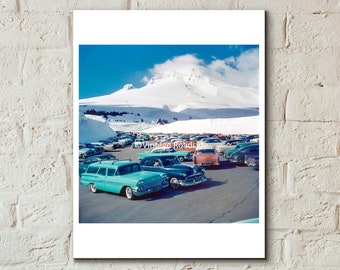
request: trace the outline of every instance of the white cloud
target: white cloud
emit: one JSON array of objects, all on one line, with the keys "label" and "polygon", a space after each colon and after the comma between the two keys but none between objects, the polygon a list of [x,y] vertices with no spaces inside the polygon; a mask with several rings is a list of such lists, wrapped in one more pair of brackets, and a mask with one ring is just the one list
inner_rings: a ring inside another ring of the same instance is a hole
[{"label": "white cloud", "polygon": [[161,78],[167,76],[172,76],[175,74],[181,74],[196,73],[201,71],[203,61],[199,59],[193,55],[189,54],[178,56],[177,56],[161,64],[156,64],[152,70],[151,69],[151,74],[156,78],[160,77]]},{"label": "white cloud", "polygon": [[189,74],[207,76],[221,80],[231,85],[246,87],[258,88],[258,79],[259,57],[257,48],[255,49],[246,51],[237,57],[231,57],[224,59],[216,59],[216,57],[209,63],[204,63],[204,61],[191,54],[177,56],[163,63],[155,65],[153,69],[150,70],[150,76],[146,76],[143,78],[143,82],[148,83],[157,79],[180,75],[187,75]]},{"label": "white cloud", "polygon": [[215,60],[210,63],[207,68],[211,76],[215,77],[224,81],[230,84],[245,87],[249,87],[258,88],[258,71],[259,65],[258,50],[249,50],[242,54],[238,57],[230,57],[226,59],[220,60]]}]

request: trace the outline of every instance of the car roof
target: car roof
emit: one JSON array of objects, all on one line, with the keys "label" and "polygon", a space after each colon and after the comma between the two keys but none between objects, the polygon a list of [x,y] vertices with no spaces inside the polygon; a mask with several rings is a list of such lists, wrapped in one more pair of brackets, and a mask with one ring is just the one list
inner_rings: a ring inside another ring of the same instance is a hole
[{"label": "car roof", "polygon": [[238,144],[239,148],[240,147],[251,145],[257,145],[260,143],[256,142],[246,142]]},{"label": "car roof", "polygon": [[211,152],[215,152],[215,149],[210,147],[208,148],[206,148],[202,147],[204,148],[199,147],[201,148],[196,148],[196,152],[199,151],[210,150]]},{"label": "car roof", "polygon": [[94,167],[92,166],[103,167],[107,167],[116,168],[121,167],[125,165],[139,164],[137,162],[126,160],[120,161],[116,160],[106,161],[106,160],[104,161],[96,162],[89,165],[89,166]]},{"label": "car roof", "polygon": [[253,145],[249,145],[242,147],[236,150],[238,151],[235,152],[238,152],[245,149],[250,149],[254,148],[259,147],[259,144],[255,144]]},{"label": "car roof", "polygon": [[141,160],[150,158],[154,159],[158,158],[159,159],[170,158],[168,157],[174,158],[178,158],[174,155],[168,154],[164,154],[160,155],[151,155],[144,158]]},{"label": "car roof", "polygon": [[93,158],[97,158],[112,157],[116,157],[112,154],[102,154],[100,155],[95,155],[88,157],[88,159]]},{"label": "car roof", "polygon": [[214,150],[216,149],[211,146],[206,146],[202,145],[204,146],[198,146],[197,145],[196,150],[213,150],[216,151]]},{"label": "car roof", "polygon": [[255,146],[259,146],[259,143],[255,143],[245,144],[240,143],[242,144],[239,144],[241,148],[246,148]]}]

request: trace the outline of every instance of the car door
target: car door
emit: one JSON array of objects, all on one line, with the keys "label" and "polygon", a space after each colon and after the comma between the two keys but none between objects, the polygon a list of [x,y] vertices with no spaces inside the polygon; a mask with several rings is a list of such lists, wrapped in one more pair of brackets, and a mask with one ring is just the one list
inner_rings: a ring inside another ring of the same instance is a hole
[{"label": "car door", "polygon": [[105,183],[106,190],[109,192],[115,193],[119,193],[121,189],[122,185],[121,180],[120,182],[120,177],[116,175],[116,169],[112,168],[108,168],[107,173],[107,177]]},{"label": "car door", "polygon": [[143,169],[149,171],[162,172],[164,170],[163,167],[161,160],[157,158],[147,158],[142,161],[141,165]]},{"label": "car door", "polygon": [[103,190],[106,191],[106,186],[107,176],[106,174],[107,168],[99,168],[98,172],[97,173],[96,183],[97,189]]},{"label": "car door", "polygon": [[243,162],[245,160],[245,156],[248,155],[254,154],[259,152],[259,146],[256,145],[256,146],[249,147],[247,148],[243,151],[242,150],[241,156],[242,154],[242,158]]},{"label": "car door", "polygon": [[248,154],[247,152],[248,155],[255,154],[259,154],[259,146],[249,149]]}]

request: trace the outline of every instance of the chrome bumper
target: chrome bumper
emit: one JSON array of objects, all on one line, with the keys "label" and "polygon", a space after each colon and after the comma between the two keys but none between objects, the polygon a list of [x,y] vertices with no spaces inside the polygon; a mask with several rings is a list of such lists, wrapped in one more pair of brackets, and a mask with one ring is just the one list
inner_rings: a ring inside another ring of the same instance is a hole
[{"label": "chrome bumper", "polygon": [[179,179],[180,185],[183,186],[191,186],[199,184],[207,181],[209,179],[203,174],[195,174],[193,175],[189,175],[191,176],[184,178],[186,179]]}]

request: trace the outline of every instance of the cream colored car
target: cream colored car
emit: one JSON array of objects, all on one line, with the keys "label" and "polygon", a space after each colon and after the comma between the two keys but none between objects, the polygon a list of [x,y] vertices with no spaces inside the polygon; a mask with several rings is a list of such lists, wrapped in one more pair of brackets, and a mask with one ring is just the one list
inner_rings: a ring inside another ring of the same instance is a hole
[{"label": "cream colored car", "polygon": [[226,141],[222,144],[215,146],[215,148],[216,152],[220,155],[223,155],[225,151],[232,149],[238,144],[244,142],[244,140],[234,139],[236,140],[230,140]]}]

